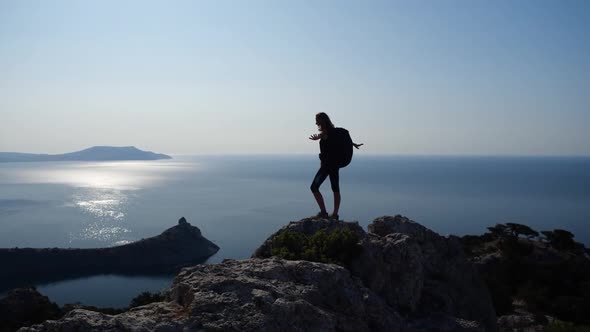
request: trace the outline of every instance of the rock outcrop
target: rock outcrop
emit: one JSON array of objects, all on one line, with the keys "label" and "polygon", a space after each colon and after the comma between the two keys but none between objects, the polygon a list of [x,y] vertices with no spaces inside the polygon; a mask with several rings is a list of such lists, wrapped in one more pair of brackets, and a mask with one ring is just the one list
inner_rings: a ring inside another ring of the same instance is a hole
[{"label": "rock outcrop", "polygon": [[170,297],[173,301],[187,308],[192,314],[190,318],[191,326],[212,330],[251,330],[284,331],[290,330],[323,331],[337,330],[342,331],[395,331],[400,329],[403,320],[377,296],[363,285],[359,280],[355,280],[345,268],[335,265],[303,261],[290,261],[279,259],[252,259],[241,261],[226,260],[222,264],[191,267],[182,271],[172,286]]},{"label": "rock outcrop", "polygon": [[198,228],[189,224],[183,216],[179,221],[177,225],[166,230],[157,236],[120,246],[106,248],[88,249],[67,249],[55,248],[45,249],[23,248],[0,249],[0,266],[5,267],[0,270],[0,284],[4,290],[27,285],[73,277],[102,273],[120,273],[125,274],[170,272],[180,267],[202,262],[219,250],[218,246],[202,236]]},{"label": "rock outcrop", "polygon": [[492,296],[501,326],[514,326],[514,329],[521,329],[528,323],[531,331],[540,329],[551,321],[546,317],[551,317],[566,324],[572,324],[585,326],[590,325],[590,289],[588,279],[590,272],[590,256],[584,244],[575,242],[573,234],[565,230],[542,231],[538,232],[525,225],[513,223],[506,223],[487,228],[490,231],[480,236],[465,235],[461,239],[468,257],[483,277]]},{"label": "rock outcrop", "polygon": [[61,311],[57,304],[50,302],[48,297],[44,296],[31,287],[26,289],[16,289],[9,292],[4,298],[0,299],[0,332],[15,331],[18,327],[31,325],[42,322],[49,319],[55,319],[61,317]]},{"label": "rock outcrop", "polygon": [[474,267],[466,258],[459,240],[455,237],[443,237],[417,223],[399,215],[394,217],[387,216],[375,219],[368,227],[369,232],[365,233],[357,223],[328,220],[303,219],[299,222],[292,222],[275,233],[254,253],[253,257],[270,257],[273,238],[286,231],[303,233],[308,236],[322,228],[329,232],[345,228],[350,230],[359,236],[363,249],[361,255],[353,261],[349,268],[353,276],[360,278],[366,286],[377,294],[396,311],[404,314],[417,325],[425,316],[429,322],[437,315],[439,322],[450,320],[454,321],[461,320],[476,322],[487,330],[496,330],[496,317],[489,293]]},{"label": "rock outcrop", "polygon": [[321,230],[324,230],[328,232],[332,232],[338,230],[347,229],[349,230],[361,238],[365,236],[365,231],[359,226],[358,222],[354,222],[338,221],[326,219],[305,218],[299,221],[293,221],[288,224],[273,234],[258,248],[255,251],[251,257],[254,258],[267,258],[272,256],[271,252],[273,239],[284,232],[288,231],[305,234],[305,235],[310,236]]},{"label": "rock outcrop", "polygon": [[402,319],[377,296],[350,275],[347,269],[334,265],[302,261],[288,261],[280,259],[251,259],[242,261],[226,260],[219,264],[209,265],[200,265],[183,269],[174,282],[168,294],[168,301],[146,305],[115,316],[79,309],[74,310],[58,321],[47,321],[40,325],[19,330],[24,331],[101,331],[109,330],[128,331],[317,331],[401,331]]},{"label": "rock outcrop", "polygon": [[[57,321],[48,321],[19,331],[97,331],[110,330],[133,331],[496,331],[495,316],[489,296],[471,265],[464,257],[454,238],[442,237],[402,216],[377,218],[366,233],[357,223],[307,219],[289,224],[277,232],[254,253],[254,258],[243,260],[226,260],[218,264],[185,267],[177,276],[164,301],[138,307],[117,315],[107,315],[80,309],[73,310]],[[346,228],[359,236],[364,251],[348,267],[300,260],[290,261],[268,256],[272,251],[272,238],[287,230],[300,232],[310,235],[320,230],[332,231]]]},{"label": "rock outcrop", "polygon": [[[494,330],[496,326],[496,316],[490,295],[476,268],[469,261],[464,253],[461,242],[456,236],[443,237],[421,225],[399,215],[394,217],[383,217],[375,219],[368,227],[369,235],[365,240],[371,250],[365,250],[363,255],[358,259],[358,264],[352,268],[353,273],[359,275],[372,290],[371,285],[379,285],[380,289],[373,289],[379,294],[383,295],[391,305],[401,304],[417,315],[422,317],[437,313],[443,313],[466,320],[479,321],[488,330]],[[368,272],[372,265],[374,271]],[[375,247],[384,248],[376,251]],[[375,264],[370,263],[377,258]]]}]

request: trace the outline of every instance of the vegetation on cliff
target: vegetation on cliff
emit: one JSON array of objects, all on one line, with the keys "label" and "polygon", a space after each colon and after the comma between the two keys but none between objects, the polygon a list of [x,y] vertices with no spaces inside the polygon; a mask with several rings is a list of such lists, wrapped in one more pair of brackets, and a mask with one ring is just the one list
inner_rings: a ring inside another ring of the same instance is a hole
[{"label": "vegetation on cliff", "polygon": [[462,241],[466,252],[477,266],[491,293],[497,315],[509,314],[515,311],[515,304],[519,304],[541,320],[547,315],[563,321],[586,325],[590,324],[590,263],[587,248],[573,240],[574,236],[571,232],[559,229],[538,232],[527,226],[514,223],[507,223],[488,227],[489,232],[479,236],[463,236]]},{"label": "vegetation on cliff", "polygon": [[359,243],[359,237],[354,233],[348,229],[339,229],[328,233],[323,229],[310,236],[299,232],[287,231],[283,232],[272,239],[271,250],[271,255],[290,260],[305,260],[324,263],[332,263],[344,266],[348,266],[352,260],[360,255],[362,248]]}]

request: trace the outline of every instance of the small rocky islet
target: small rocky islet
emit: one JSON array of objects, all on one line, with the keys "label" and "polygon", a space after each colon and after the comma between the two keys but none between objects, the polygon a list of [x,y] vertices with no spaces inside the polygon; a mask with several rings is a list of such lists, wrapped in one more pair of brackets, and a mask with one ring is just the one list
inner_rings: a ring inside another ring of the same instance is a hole
[{"label": "small rocky islet", "polygon": [[[189,266],[179,272],[170,288],[151,303],[131,308],[122,313],[114,314],[79,308],[60,309],[34,290],[16,290],[0,302],[0,309],[16,307],[19,298],[28,297],[29,305],[37,299],[50,313],[37,320],[30,319],[19,331],[356,331],[543,331],[552,324],[575,330],[573,323],[586,324],[583,317],[590,317],[587,302],[590,294],[584,291],[587,280],[582,274],[590,267],[587,249],[559,230],[548,232],[542,240],[517,224],[497,225],[481,236],[442,236],[400,215],[377,218],[364,230],[355,222],[308,218],[288,224],[269,237],[253,254],[252,258],[243,260],[225,260],[221,263]],[[562,310],[560,302],[569,303],[568,310]],[[558,280],[550,277],[552,273],[556,273]]]}]

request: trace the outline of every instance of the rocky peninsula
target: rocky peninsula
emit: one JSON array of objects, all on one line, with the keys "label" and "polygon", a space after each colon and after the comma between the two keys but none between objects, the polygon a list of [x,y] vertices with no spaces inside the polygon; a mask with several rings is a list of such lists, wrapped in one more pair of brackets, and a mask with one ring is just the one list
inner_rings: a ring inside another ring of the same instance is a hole
[{"label": "rocky peninsula", "polygon": [[89,275],[107,273],[130,274],[153,274],[171,272],[183,266],[200,263],[218,251],[219,247],[204,237],[196,226],[192,226],[184,217],[179,220],[177,225],[166,230],[159,235],[124,245],[106,248],[82,249],[46,248],[42,249],[30,248],[18,248],[0,249],[0,264],[3,268],[0,273],[0,284],[4,290],[27,285]]},{"label": "rocky peninsula", "polygon": [[[549,323],[561,322],[546,311],[535,311],[536,302],[530,297],[524,305],[518,291],[527,277],[532,285],[555,292],[544,303],[566,296],[577,301],[570,307],[580,314],[586,313],[586,308],[580,301],[588,299],[582,290],[588,279],[566,268],[559,276],[566,277],[567,287],[557,289],[545,284],[555,266],[562,269],[575,263],[585,271],[588,266],[588,250],[557,231],[547,232],[549,241],[532,239],[522,225],[498,225],[482,236],[444,237],[400,215],[377,218],[364,230],[355,222],[308,218],[288,224],[273,234],[255,251],[250,259],[226,260],[218,264],[190,266],[182,269],[169,289],[149,303],[114,314],[78,308],[65,310],[56,317],[53,308],[42,295],[29,291],[28,298],[38,298],[40,305],[48,308],[50,318],[39,324],[21,328],[20,332],[62,331],[405,331],[544,331]],[[525,264],[523,268],[542,275],[537,278],[515,268],[512,264]],[[567,329],[552,329],[556,331],[580,331],[571,323],[564,323]],[[495,281],[507,283],[508,289],[497,289]],[[583,282],[577,294],[570,294],[570,290],[581,285],[576,282]],[[503,307],[504,296],[511,300],[510,307]]]}]

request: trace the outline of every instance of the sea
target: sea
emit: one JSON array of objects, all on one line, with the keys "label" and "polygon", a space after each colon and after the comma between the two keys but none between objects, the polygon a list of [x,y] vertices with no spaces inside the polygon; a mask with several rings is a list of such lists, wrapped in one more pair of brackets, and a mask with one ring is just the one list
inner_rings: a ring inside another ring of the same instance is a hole
[{"label": "sea", "polygon": [[[217,263],[227,258],[246,259],[270,235],[285,224],[316,214],[319,210],[309,188],[319,165],[318,155],[216,155],[212,156],[174,156],[172,160],[104,162],[54,162],[0,163],[0,247],[55,247],[88,248],[120,245],[156,235],[176,224],[182,216],[222,249],[204,264]],[[357,222],[364,228],[379,216],[401,214],[443,235],[481,234],[497,223],[514,222],[528,225],[536,230],[566,229],[575,234],[575,240],[590,246],[590,157],[441,156],[357,155],[349,166],[339,171],[342,200],[340,219]],[[141,276],[97,275],[88,277],[36,285],[38,290],[59,304],[74,303],[104,307],[126,307],[134,296],[144,291],[156,292],[171,286],[174,275]],[[334,203],[328,178],[321,188],[329,210]]]}]

